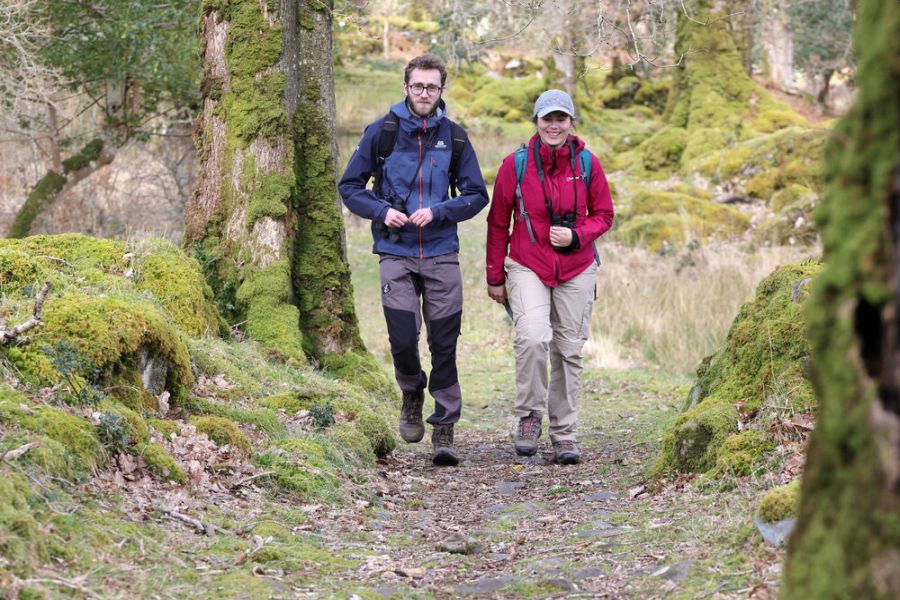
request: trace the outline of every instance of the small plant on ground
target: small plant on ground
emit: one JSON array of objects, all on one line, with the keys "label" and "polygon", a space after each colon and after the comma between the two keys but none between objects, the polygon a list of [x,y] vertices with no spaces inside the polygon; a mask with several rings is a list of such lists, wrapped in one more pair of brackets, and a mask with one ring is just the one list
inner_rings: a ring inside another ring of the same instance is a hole
[{"label": "small plant on ground", "polygon": [[91,362],[79,354],[77,347],[72,343],[65,340],[61,340],[52,346],[47,345],[43,346],[43,351],[51,360],[51,364],[62,376],[70,395],[70,403],[77,404],[97,404],[105,397],[102,391],[84,379],[79,373],[87,373],[91,376],[96,375],[97,370]]}]

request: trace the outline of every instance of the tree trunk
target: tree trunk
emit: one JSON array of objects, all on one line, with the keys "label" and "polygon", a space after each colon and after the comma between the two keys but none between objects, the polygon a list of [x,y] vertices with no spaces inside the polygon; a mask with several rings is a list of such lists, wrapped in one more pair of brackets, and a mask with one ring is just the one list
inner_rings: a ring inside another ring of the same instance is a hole
[{"label": "tree trunk", "polygon": [[753,91],[749,78],[744,71],[741,58],[730,30],[727,16],[735,3],[723,2],[715,0],[698,0],[693,6],[693,13],[689,15],[679,11],[676,31],[675,56],[681,62],[674,72],[672,89],[669,95],[664,116],[668,123],[680,127],[720,127],[738,124],[743,116],[739,114],[730,115],[732,123],[721,123],[722,111],[715,112],[706,110],[703,105],[717,103],[741,108],[745,105]]},{"label": "tree trunk", "polygon": [[244,323],[248,334],[262,343],[273,356],[294,363],[364,349],[358,333],[335,183],[334,97],[331,67],[331,0],[281,0],[280,4],[257,0],[205,0],[202,5],[201,52],[205,70],[203,110],[194,132],[202,167],[196,189],[186,209],[185,243],[199,257],[225,316],[234,323]]},{"label": "tree trunk", "polygon": [[781,6],[780,1],[768,0],[762,15],[762,34],[761,38],[767,74],[771,82],[779,89],[785,92],[795,92],[793,69],[793,35],[787,25],[787,15]]},{"label": "tree trunk", "polygon": [[789,543],[783,586],[783,598],[885,598],[900,598],[900,326],[900,160],[897,150],[900,145],[900,77],[895,58],[900,55],[900,16],[894,0],[874,0],[860,3],[856,37],[859,62],[857,103],[839,125],[826,152],[826,172],[829,178],[825,199],[817,215],[825,246],[826,267],[817,280],[807,311],[812,352],[813,379],[820,405],[818,423],[810,441],[806,469],[803,479],[798,522]]},{"label": "tree trunk", "polygon": [[17,213],[8,235],[9,238],[23,238],[29,235],[37,217],[56,202],[63,194],[102,167],[111,163],[115,157],[118,148],[110,146],[100,139],[95,139],[86,145],[76,154],[61,162],[62,173],[50,170],[38,181]]}]

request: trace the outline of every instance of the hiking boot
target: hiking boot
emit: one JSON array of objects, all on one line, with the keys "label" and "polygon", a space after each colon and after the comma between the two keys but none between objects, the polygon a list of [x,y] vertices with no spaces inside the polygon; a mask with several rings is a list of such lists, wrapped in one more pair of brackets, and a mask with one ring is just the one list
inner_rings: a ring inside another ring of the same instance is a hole
[{"label": "hiking boot", "polygon": [[580,463],[580,453],[577,446],[574,441],[569,440],[553,441],[553,446],[555,458],[555,462],[562,465],[568,465]]},{"label": "hiking boot", "polygon": [[422,412],[424,399],[424,390],[420,389],[415,391],[404,391],[402,397],[402,405],[400,414],[399,429],[400,436],[405,442],[412,443],[418,442],[423,439],[425,432],[425,428],[422,416]]},{"label": "hiking boot", "polygon": [[541,423],[542,417],[541,413],[531,411],[527,416],[520,418],[518,426],[515,441],[515,450],[518,455],[523,456],[532,456],[536,454],[538,448],[537,441],[541,434]]},{"label": "hiking boot", "polygon": [[453,445],[454,425],[450,424],[447,425],[434,425],[432,437],[433,451],[432,460],[434,465],[441,466],[456,466],[459,461],[459,457]]}]

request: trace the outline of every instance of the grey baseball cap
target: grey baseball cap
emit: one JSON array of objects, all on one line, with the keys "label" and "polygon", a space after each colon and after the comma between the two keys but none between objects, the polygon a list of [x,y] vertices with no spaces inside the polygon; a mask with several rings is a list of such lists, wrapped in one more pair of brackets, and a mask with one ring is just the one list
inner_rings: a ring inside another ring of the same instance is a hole
[{"label": "grey baseball cap", "polygon": [[551,89],[542,93],[538,98],[534,107],[534,116],[541,118],[550,113],[559,111],[569,115],[570,117],[575,118],[575,111],[574,104],[570,96],[564,91],[557,89]]}]

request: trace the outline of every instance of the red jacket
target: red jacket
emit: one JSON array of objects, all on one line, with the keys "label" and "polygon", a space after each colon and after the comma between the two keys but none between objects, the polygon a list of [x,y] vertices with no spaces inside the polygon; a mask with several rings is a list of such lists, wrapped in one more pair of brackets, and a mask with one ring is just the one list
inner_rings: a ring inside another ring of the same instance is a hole
[{"label": "red jacket", "polygon": [[[546,286],[552,287],[571,279],[584,271],[594,259],[592,243],[612,226],[614,213],[609,187],[603,170],[596,156],[592,156],[591,179],[588,189],[583,181],[572,170],[568,143],[554,150],[541,143],[540,150],[545,181],[542,189],[533,155],[537,133],[530,141],[525,174],[521,186],[525,209],[529,216],[537,244],[532,243],[525,221],[521,217],[516,191],[515,154],[506,156],[497,174],[487,221],[486,271],[488,285],[499,285],[505,283],[504,259],[507,254],[516,262],[532,270]],[[575,231],[579,247],[570,254],[562,254],[553,250],[549,240],[550,220],[546,206],[544,189],[556,214],[576,210]],[[568,140],[574,140],[577,152],[584,148],[584,142],[571,134]],[[511,218],[515,218],[511,236],[509,231]],[[575,170],[581,171],[577,159]]]}]

